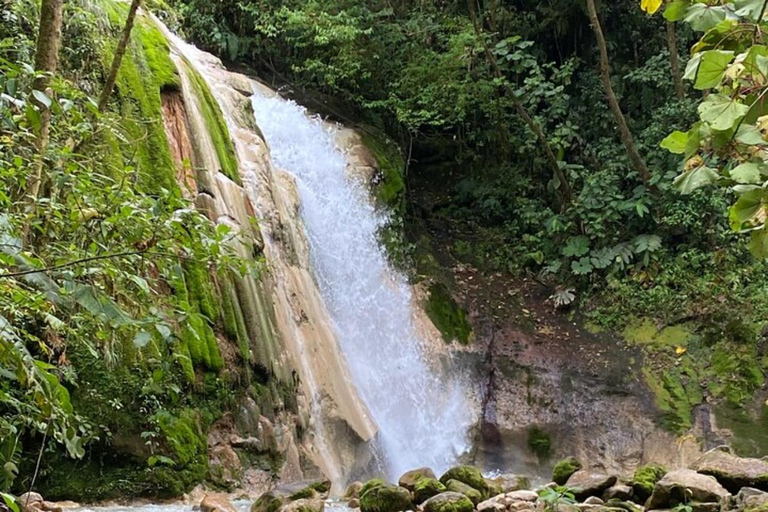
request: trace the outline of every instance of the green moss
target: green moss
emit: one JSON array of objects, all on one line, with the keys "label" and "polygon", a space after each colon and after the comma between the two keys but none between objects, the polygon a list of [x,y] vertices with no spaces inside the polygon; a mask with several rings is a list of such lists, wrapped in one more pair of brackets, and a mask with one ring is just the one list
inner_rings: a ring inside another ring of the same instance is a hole
[{"label": "green moss", "polygon": [[548,433],[538,427],[534,427],[529,430],[527,443],[530,450],[540,458],[546,459],[550,456],[552,447],[551,439]]},{"label": "green moss", "polygon": [[663,369],[657,373],[646,367],[641,370],[647,384],[656,397],[656,404],[661,414],[661,423],[672,432],[681,433],[692,427],[692,409],[703,401],[703,396],[699,384],[699,378],[691,363],[691,359],[686,357],[683,364],[678,367]]},{"label": "green moss", "polygon": [[714,378],[710,386],[710,390],[714,396],[723,398],[733,406],[739,406],[752,397],[757,390],[762,388],[765,383],[764,371],[757,356],[755,345],[737,345],[733,343],[724,343],[719,345],[713,350],[711,358],[710,373]]},{"label": "green moss", "polygon": [[481,502],[484,498],[483,494],[479,491],[468,485],[453,479],[447,482],[446,486],[447,490],[460,493],[467,497],[471,500],[474,505],[476,505]]},{"label": "green moss", "polygon": [[463,483],[481,492],[484,498],[488,497],[490,493],[490,486],[483,476],[479,469],[472,466],[458,466],[450,469],[440,477],[440,481],[443,485],[447,485],[450,480],[455,480]]},{"label": "green moss", "polygon": [[381,175],[381,180],[376,187],[376,193],[378,200],[397,213],[402,213],[404,206],[404,199],[405,183],[403,174],[405,166],[405,162],[398,146],[384,135],[372,128],[368,128],[360,132],[363,144],[369,149],[377,161]]},{"label": "green moss", "polygon": [[374,478],[364,483],[360,490],[359,495],[361,496],[371,489],[377,487],[391,485],[382,478]]},{"label": "green moss", "polygon": [[220,276],[219,281],[221,288],[221,300],[225,332],[229,339],[236,340],[243,361],[247,368],[251,362],[250,349],[250,344],[242,310],[236,294],[232,280],[237,278],[231,275]]},{"label": "green moss", "polygon": [[410,492],[404,488],[388,484],[383,485],[377,485],[366,490],[360,497],[360,506],[361,512],[400,512],[411,508],[411,503]]},{"label": "green moss", "polygon": [[748,403],[743,406],[735,406],[731,404],[723,404],[713,409],[718,427],[725,429],[733,433],[730,443],[737,454],[744,457],[763,457],[768,451],[768,405],[762,398],[757,398],[752,403]]},{"label": "green moss", "polygon": [[283,497],[278,495],[273,492],[268,492],[261,495],[250,508],[250,512],[276,512],[281,508],[285,501]]},{"label": "green moss", "polygon": [[426,306],[426,313],[441,333],[446,342],[457,340],[460,344],[465,345],[469,343],[472,330],[468,320],[466,311],[455,302],[449,292],[446,286],[440,283],[436,283],[430,286]]},{"label": "green moss", "polygon": [[571,456],[558,462],[553,469],[552,480],[559,485],[565,485],[570,476],[582,468],[582,464],[575,457]]},{"label": "green moss", "polygon": [[413,493],[414,497],[414,504],[420,504],[430,498],[447,490],[446,486],[436,479],[432,478],[420,478],[415,484]]},{"label": "green moss", "polygon": [[452,499],[447,496],[439,496],[439,495],[427,501],[424,505],[424,512],[471,512],[474,510],[474,506],[471,500],[465,496],[462,496],[458,499]]},{"label": "green moss", "polygon": [[655,485],[667,472],[666,468],[660,465],[654,464],[642,466],[637,468],[635,472],[631,483],[635,496],[642,502],[648,499],[652,493]]},{"label": "green moss", "polygon": [[673,350],[679,347],[687,347],[690,341],[695,337],[691,328],[686,325],[676,325],[664,327],[663,329],[659,330],[651,319],[645,318],[632,320],[627,326],[622,333],[623,337],[631,343],[639,345],[649,350],[654,351],[665,350],[669,349]]},{"label": "green moss", "polygon": [[218,158],[222,173],[238,184],[242,184],[239,174],[235,148],[221,110],[209,87],[201,75],[190,66],[186,66],[195,93],[200,100],[201,112],[204,119]]}]

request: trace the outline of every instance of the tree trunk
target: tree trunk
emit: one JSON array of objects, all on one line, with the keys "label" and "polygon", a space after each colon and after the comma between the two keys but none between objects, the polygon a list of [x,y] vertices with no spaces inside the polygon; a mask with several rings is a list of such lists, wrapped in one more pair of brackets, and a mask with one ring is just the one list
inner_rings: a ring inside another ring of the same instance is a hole
[{"label": "tree trunk", "polygon": [[600,56],[600,74],[606,97],[620,131],[620,135],[625,147],[632,166],[639,174],[644,184],[649,185],[651,178],[650,173],[646,166],[635,145],[633,138],[612,87],[607,48],[605,40],[600,23],[594,0],[587,0],[587,5],[591,24],[597,40]]},{"label": "tree trunk", "polygon": [[141,4],[141,0],[132,0],[123,30],[114,55],[108,76],[101,94],[99,98],[98,107],[99,111],[104,111],[114,88],[118,72],[120,67],[129,42],[137,11]]},{"label": "tree trunk", "polygon": [[[504,77],[487,45],[483,43],[484,52],[487,60],[495,76],[503,83],[507,96],[512,100],[515,110],[529,128],[536,136],[555,177],[559,182],[558,189],[561,195],[560,206],[563,211],[572,202],[572,191],[565,175],[562,170],[541,126],[531,117],[520,100],[516,96]],[[475,11],[474,0],[467,0],[468,9],[477,36],[482,38],[482,30]]]},{"label": "tree trunk", "polygon": [[678,51],[676,30],[674,22],[667,22],[667,38],[668,48],[670,55],[670,61],[676,94],[677,98],[681,100],[685,98],[685,91],[680,70],[679,57]]},{"label": "tree trunk", "polygon": [[[50,76],[56,72],[58,64],[58,55],[61,38],[63,0],[42,0],[40,15],[40,21],[35,58],[35,69],[40,75],[33,81],[33,89],[46,93],[50,80]],[[33,174],[27,179],[27,199],[23,204],[33,208],[38,196],[43,179],[44,155],[48,144],[51,114],[49,108],[32,96],[31,101],[41,109],[41,118],[40,133],[36,140],[37,160]]]}]

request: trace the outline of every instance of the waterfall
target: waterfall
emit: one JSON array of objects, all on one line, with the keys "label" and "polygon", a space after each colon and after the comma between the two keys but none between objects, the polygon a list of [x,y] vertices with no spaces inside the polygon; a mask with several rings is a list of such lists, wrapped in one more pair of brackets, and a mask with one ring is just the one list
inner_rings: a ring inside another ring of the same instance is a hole
[{"label": "waterfall", "polygon": [[469,402],[462,380],[450,371],[443,372],[427,355],[425,343],[414,324],[414,302],[411,289],[403,275],[393,270],[377,240],[377,232],[387,220],[386,215],[373,207],[366,185],[347,176],[345,156],[335,145],[333,131],[297,104],[274,95],[262,94],[257,87],[252,102],[258,125],[267,140],[273,164],[291,174],[296,179],[314,273],[340,347],[346,360],[356,388],[368,407],[379,430],[378,471],[393,479],[408,469],[426,465],[441,473],[469,448],[467,432],[474,419],[474,407]]}]

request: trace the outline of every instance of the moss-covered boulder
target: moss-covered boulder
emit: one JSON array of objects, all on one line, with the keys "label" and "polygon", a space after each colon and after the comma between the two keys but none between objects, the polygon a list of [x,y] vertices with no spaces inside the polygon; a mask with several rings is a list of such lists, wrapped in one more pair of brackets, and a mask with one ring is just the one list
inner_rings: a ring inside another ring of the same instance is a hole
[{"label": "moss-covered boulder", "polygon": [[696,502],[702,504],[708,503],[721,504],[730,494],[714,477],[701,474],[689,469],[679,469],[668,473],[655,484],[653,493],[646,504],[646,509],[662,509],[673,508],[682,503]]},{"label": "moss-covered boulder", "polygon": [[358,492],[358,496],[361,497],[369,490],[376,487],[386,486],[390,485],[388,482],[381,478],[376,478],[369,480],[362,485]]},{"label": "moss-covered boulder", "polygon": [[441,482],[434,478],[421,478],[416,484],[413,490],[413,500],[416,505],[421,504],[430,498],[448,490]]},{"label": "moss-covered boulder", "polygon": [[721,447],[709,451],[702,455],[691,467],[700,473],[713,476],[732,493],[736,493],[743,487],[751,487],[768,492],[768,461],[754,458],[743,458],[733,454],[729,447]]},{"label": "moss-covered boulder", "polygon": [[486,482],[489,486],[490,490],[490,495],[493,496],[498,494],[514,492],[520,490],[526,490],[531,488],[530,478],[524,475],[510,474],[501,474],[492,478],[485,478]]},{"label": "moss-covered boulder", "polygon": [[570,456],[556,463],[553,469],[552,480],[559,485],[564,485],[573,474],[582,468],[582,464],[574,456]]},{"label": "moss-covered boulder", "polygon": [[464,465],[455,467],[450,469],[440,477],[440,482],[447,486],[449,480],[455,480],[463,483],[479,491],[485,499],[492,493],[489,485],[478,468]]},{"label": "moss-covered boulder", "polygon": [[384,483],[384,485],[377,485],[364,490],[360,498],[360,506],[361,512],[398,512],[411,509],[412,508],[410,492],[405,488]]},{"label": "moss-covered boulder", "polygon": [[398,481],[399,485],[411,491],[415,490],[416,483],[423,478],[435,479],[436,476],[432,469],[427,467],[423,467],[408,471],[402,475]]},{"label": "moss-covered boulder", "polygon": [[251,506],[250,512],[277,512],[286,501],[286,497],[272,491],[270,491],[261,495]]},{"label": "moss-covered boulder", "polygon": [[324,500],[316,498],[310,499],[299,499],[286,504],[280,508],[280,512],[323,512],[325,504]]},{"label": "moss-covered boulder", "polygon": [[462,494],[468,497],[472,502],[475,506],[482,501],[483,501],[484,497],[482,493],[476,489],[462,482],[452,479],[447,482],[446,487],[449,491],[457,492]]},{"label": "moss-covered boulder", "polygon": [[634,495],[639,503],[644,503],[652,494],[655,484],[664,477],[667,471],[663,466],[656,464],[649,464],[637,468],[632,479],[631,483]]},{"label": "moss-covered boulder", "polygon": [[456,492],[448,491],[434,496],[426,501],[423,505],[424,512],[471,512],[475,509],[472,501],[464,495]]}]

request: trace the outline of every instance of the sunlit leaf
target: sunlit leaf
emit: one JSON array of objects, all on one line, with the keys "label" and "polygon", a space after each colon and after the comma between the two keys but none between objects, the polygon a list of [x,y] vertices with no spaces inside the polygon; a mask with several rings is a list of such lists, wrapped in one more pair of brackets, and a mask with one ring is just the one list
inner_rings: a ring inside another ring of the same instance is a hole
[{"label": "sunlit leaf", "polygon": [[662,4],[662,0],[641,0],[641,9],[649,14],[653,14],[658,11]]},{"label": "sunlit leaf", "polygon": [[712,128],[719,131],[724,131],[733,128],[740,119],[744,117],[749,110],[749,106],[721,95],[712,94],[698,108],[701,119],[709,123]]},{"label": "sunlit leaf", "polygon": [[710,50],[703,52],[698,72],[695,79],[694,86],[698,90],[708,89],[719,85],[726,69],[733,58],[734,53],[732,51]]},{"label": "sunlit leaf", "polygon": [[688,141],[688,136],[687,132],[675,131],[669,135],[661,142],[660,146],[675,154],[681,154],[685,153]]},{"label": "sunlit leaf", "polygon": [[739,183],[752,184],[760,183],[764,180],[761,179],[761,167],[765,168],[757,163],[747,162],[739,165],[730,171],[730,177],[735,181]]},{"label": "sunlit leaf", "polygon": [[714,183],[719,177],[717,171],[706,166],[702,165],[689,171],[686,171],[675,179],[673,183],[683,194],[688,194],[701,187],[707,185]]}]

